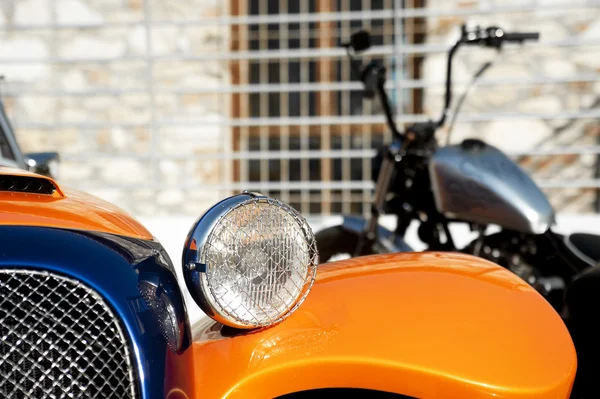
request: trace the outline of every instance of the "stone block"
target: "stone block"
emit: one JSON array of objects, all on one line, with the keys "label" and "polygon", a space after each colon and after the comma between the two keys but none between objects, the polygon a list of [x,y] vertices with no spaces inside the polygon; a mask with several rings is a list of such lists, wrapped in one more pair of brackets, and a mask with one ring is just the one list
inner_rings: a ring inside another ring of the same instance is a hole
[{"label": "stone block", "polygon": [[183,34],[182,36],[181,28],[176,26],[159,26],[151,30],[152,48],[154,56],[163,56],[169,54],[183,52],[187,51],[187,39]]},{"label": "stone block", "polygon": [[136,185],[145,184],[149,186],[153,183],[152,170],[148,162],[134,159],[120,158],[104,159],[100,158],[95,161],[98,168],[99,176],[102,181],[108,184],[117,184],[121,186],[129,184]]},{"label": "stone block", "polygon": [[[108,74],[109,78],[106,84],[101,85],[109,88],[126,89],[147,90],[150,84],[148,80],[149,74],[149,69],[145,61],[128,61],[124,62],[111,63],[108,68],[98,69],[104,71]],[[156,86],[156,78],[154,78],[154,83]]]},{"label": "stone block", "polygon": [[224,2],[216,0],[173,0],[166,2],[162,0],[150,0],[153,13],[153,17],[157,19],[170,19],[174,18],[179,19],[183,18],[188,19],[203,17],[217,16],[220,15],[220,11],[225,7],[227,2]]},{"label": "stone block", "polygon": [[182,190],[176,189],[171,189],[169,190],[159,190],[156,196],[156,202],[159,208],[162,207],[177,207],[183,205],[185,198],[184,194],[183,194]]},{"label": "stone block", "polygon": [[18,117],[19,120],[34,120],[39,123],[50,123],[54,122],[56,113],[57,103],[56,99],[53,97],[31,96],[17,97]]},{"label": "stone block", "polygon": [[550,77],[558,78],[563,77],[571,77],[578,73],[577,67],[572,61],[568,59],[563,59],[558,58],[554,59],[545,59],[543,63],[541,63],[541,74]]},{"label": "stone block", "polygon": [[50,7],[51,3],[47,0],[22,0],[14,2],[14,7],[13,23],[16,25],[45,25],[51,23],[51,16],[52,16]]},{"label": "stone block", "polygon": [[[32,37],[17,37],[0,40],[0,60],[21,59],[30,59],[39,60],[48,57],[49,53],[49,46],[43,39]],[[33,83],[39,80],[42,80],[48,77],[51,70],[50,65],[42,62],[37,62],[31,63],[25,62],[20,64],[10,63],[0,64],[0,73],[7,77],[11,82],[18,82]]]},{"label": "stone block", "polygon": [[204,190],[188,190],[186,193],[186,200],[182,207],[174,214],[196,215],[201,216],[207,209],[226,196],[232,194],[217,190]]},{"label": "stone block", "polygon": [[111,59],[125,56],[126,49],[126,41],[115,39],[115,37],[107,38],[100,36],[87,34],[89,35],[73,35],[72,39],[63,41],[59,48],[59,54],[61,58],[76,59]]},{"label": "stone block", "polygon": [[514,111],[524,112],[539,113],[548,113],[550,114],[560,112],[564,110],[564,105],[561,101],[559,97],[551,95],[544,95],[546,96],[528,98],[516,104]]},{"label": "stone block", "polygon": [[200,126],[175,126],[171,127],[165,126],[161,127],[159,144],[161,153],[179,155],[200,155],[203,153],[219,153],[223,151],[221,129],[218,125],[208,125]]},{"label": "stone block", "polygon": [[110,154],[120,153],[121,154],[146,154],[151,149],[151,137],[148,128],[141,127],[139,128],[124,128],[119,126],[115,126],[109,129],[104,129],[95,133],[95,147],[97,151]]},{"label": "stone block", "polygon": [[190,90],[194,88],[204,89],[214,87],[216,88],[226,83],[224,79],[228,76],[226,71],[228,66],[224,63],[219,61],[181,61],[157,61],[154,66],[154,71],[155,85],[158,87],[181,88],[186,90]]},{"label": "stone block", "polygon": [[600,39],[600,22],[597,17],[600,16],[600,11],[594,12],[595,18],[590,20],[588,23],[581,25],[581,32],[578,39],[590,41],[594,41]]},{"label": "stone block", "polygon": [[139,24],[130,29],[127,36],[128,48],[128,53],[138,55],[144,55],[148,54],[148,46],[146,37],[147,35],[145,26],[143,24]]},{"label": "stone block", "polygon": [[[101,13],[92,7],[87,1],[77,0],[56,0],[55,6],[56,18],[58,24],[74,24],[86,26],[96,26],[102,24],[104,19]],[[41,0],[46,2],[48,0]]]},{"label": "stone block", "polygon": [[82,91],[88,87],[89,83],[86,76],[82,70],[78,68],[71,68],[60,74],[58,81],[59,86],[62,90],[75,92]]},{"label": "stone block", "polygon": [[535,120],[517,120],[497,120],[489,122],[485,125],[485,128],[480,131],[480,138],[489,143],[498,147],[504,151],[520,151],[524,149],[531,148],[536,145],[549,136],[551,132],[548,126],[541,121]]},{"label": "stone block", "polygon": [[80,160],[61,159],[59,169],[60,167],[59,174],[60,172],[59,180],[61,184],[77,186],[80,182],[85,181],[93,180],[94,176],[94,168],[87,163]]}]

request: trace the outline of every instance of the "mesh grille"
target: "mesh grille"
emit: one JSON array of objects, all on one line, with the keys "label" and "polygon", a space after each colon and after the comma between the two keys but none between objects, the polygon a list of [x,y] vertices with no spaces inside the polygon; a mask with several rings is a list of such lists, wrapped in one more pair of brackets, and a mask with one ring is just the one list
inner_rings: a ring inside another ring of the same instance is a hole
[{"label": "mesh grille", "polygon": [[289,315],[305,297],[312,285],[316,273],[317,255],[316,244],[311,230],[302,217],[292,208],[274,199],[253,198],[234,208],[217,222],[203,249],[202,260],[207,266],[207,274],[208,286],[222,311],[246,325],[253,326],[269,325],[279,321]]},{"label": "mesh grille", "polygon": [[15,398],[136,398],[132,364],[127,342],[116,317],[99,295],[78,281],[44,272],[24,270],[0,270],[0,397]]}]

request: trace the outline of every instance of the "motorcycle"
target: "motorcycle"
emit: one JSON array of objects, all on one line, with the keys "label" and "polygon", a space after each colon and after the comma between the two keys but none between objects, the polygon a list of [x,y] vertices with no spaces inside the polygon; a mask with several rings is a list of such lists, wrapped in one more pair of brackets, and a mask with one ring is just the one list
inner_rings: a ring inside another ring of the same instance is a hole
[{"label": "motorcycle", "polygon": [[[363,83],[365,98],[378,97],[393,139],[374,159],[375,192],[370,214],[367,218],[345,214],[342,224],[324,229],[316,234],[322,263],[339,255],[356,256],[371,254],[413,251],[404,239],[408,226],[414,221],[419,222],[418,235],[429,251],[456,251],[481,257],[507,268],[534,287],[562,316],[572,335],[578,352],[580,368],[572,397],[600,397],[593,373],[600,365],[600,344],[596,343],[600,331],[593,322],[598,310],[592,305],[600,299],[600,236],[578,233],[564,236],[552,230],[556,215],[546,196],[520,167],[500,150],[478,139],[471,138],[454,145],[439,145],[434,134],[449,120],[452,98],[452,60],[460,47],[475,45],[501,50],[504,44],[539,40],[539,33],[506,32],[498,27],[468,29],[463,24],[460,37],[448,51],[444,105],[440,119],[414,124],[401,133],[396,124],[385,88],[386,70],[382,63],[372,62],[362,67],[356,57],[370,47],[370,34],[363,30],[353,34],[345,46],[353,69]],[[478,236],[463,248],[457,246],[449,228],[449,223],[466,223]],[[393,232],[380,224],[380,215],[388,213],[397,216],[397,226]],[[471,85],[492,65],[488,62],[477,71],[452,115],[456,115]],[[501,228],[498,232],[488,233],[493,226]]]}]

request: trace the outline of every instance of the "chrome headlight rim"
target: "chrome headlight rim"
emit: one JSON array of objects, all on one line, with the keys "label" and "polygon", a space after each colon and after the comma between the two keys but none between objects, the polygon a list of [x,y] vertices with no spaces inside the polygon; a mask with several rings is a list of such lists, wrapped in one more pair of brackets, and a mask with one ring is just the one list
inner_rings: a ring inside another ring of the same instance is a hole
[{"label": "chrome headlight rim", "polygon": [[[267,197],[258,193],[243,192],[243,193],[224,199],[208,210],[196,221],[187,238],[183,254],[184,279],[193,299],[206,314],[219,323],[232,327],[242,329],[262,328],[278,324],[294,313],[305,300],[315,281],[319,259],[315,238],[312,230],[303,216],[292,207],[275,199]],[[260,322],[242,321],[222,307],[217,301],[213,299],[216,294],[213,287],[208,283],[207,266],[203,261],[205,257],[206,246],[219,223],[241,207],[247,206],[253,203],[260,203],[278,207],[290,215],[301,230],[308,247],[308,261],[306,278],[298,296],[278,317],[271,319],[267,322]]]}]

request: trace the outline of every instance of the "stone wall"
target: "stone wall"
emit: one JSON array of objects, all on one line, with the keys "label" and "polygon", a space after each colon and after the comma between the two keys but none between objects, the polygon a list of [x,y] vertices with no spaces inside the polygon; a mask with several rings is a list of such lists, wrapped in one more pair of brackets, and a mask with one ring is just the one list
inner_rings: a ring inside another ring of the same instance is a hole
[{"label": "stone wall", "polygon": [[227,15],[226,2],[211,0],[173,1],[145,0],[1,0],[0,5],[0,73],[7,77],[1,91],[24,151],[58,150],[61,155],[61,184],[84,189],[111,201],[138,215],[198,214],[224,194],[217,190],[198,187],[220,184],[228,179],[228,166],[226,161],[202,158],[229,150],[228,130],[220,124],[228,113],[226,95],[210,90],[229,83],[227,63],[202,59],[228,48],[228,26],[216,23],[202,24],[192,21]]},{"label": "stone wall", "polygon": [[[229,26],[217,19],[228,14],[229,1],[207,0],[1,0],[0,5],[0,72],[7,80],[2,87],[7,108],[17,130],[20,143],[25,151],[57,150],[62,154],[61,181],[64,185],[84,189],[116,203],[135,214],[145,216],[201,213],[207,206],[228,193],[214,186],[231,181],[230,161],[221,157],[231,151],[230,129],[225,125],[229,114],[229,94],[220,89],[230,85],[228,62],[216,57],[229,48]],[[451,44],[461,23],[472,19],[482,25],[497,24],[508,30],[541,31],[543,43],[564,43],[579,39],[596,45],[578,46],[529,46],[507,50],[472,91],[462,110],[465,115],[524,112],[550,114],[593,108],[600,92],[600,83],[589,79],[579,81],[573,77],[600,73],[600,9],[590,7],[583,12],[543,10],[546,1],[550,7],[566,3],[546,0],[538,2],[541,11],[467,17],[436,17],[427,19],[427,43]],[[516,151],[534,147],[547,148],[597,145],[598,123],[589,117],[571,122],[564,118],[500,118],[456,124],[453,141],[469,136],[485,139],[505,150]],[[592,177],[595,155],[526,158],[521,163],[539,178],[569,180]],[[548,189],[554,203],[565,211],[589,212],[596,194],[595,190],[565,189]],[[493,51],[482,49],[463,49],[455,65],[455,80],[464,83],[480,63],[495,56]],[[426,3],[433,9],[463,9],[516,6],[522,2],[494,0],[431,0]],[[442,83],[445,59],[443,53],[428,54],[423,79]],[[441,85],[426,90],[425,109],[434,116],[441,107]],[[572,80],[560,83],[531,84],[541,79]]]}]

